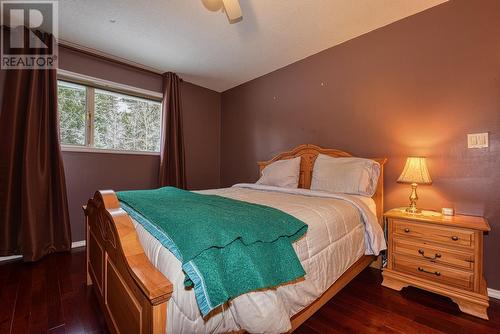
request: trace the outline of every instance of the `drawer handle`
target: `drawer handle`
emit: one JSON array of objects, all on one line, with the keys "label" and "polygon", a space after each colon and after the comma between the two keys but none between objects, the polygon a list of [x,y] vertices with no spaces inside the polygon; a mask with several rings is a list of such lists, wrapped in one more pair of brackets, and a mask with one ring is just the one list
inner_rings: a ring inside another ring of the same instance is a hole
[{"label": "drawer handle", "polygon": [[437,253],[433,256],[435,257],[426,256],[424,251],[423,249],[419,249],[418,252],[421,255],[425,258],[431,260],[435,260],[442,257],[443,256],[439,253]]},{"label": "drawer handle", "polygon": [[409,228],[405,228],[404,231],[405,233],[409,233],[410,231],[410,229]]},{"label": "drawer handle", "polygon": [[422,267],[418,267],[418,271],[430,274],[433,274],[437,276],[441,276],[441,273],[438,271],[433,272],[429,271],[427,271],[423,268]]},{"label": "drawer handle", "polygon": [[460,239],[456,236],[452,236],[451,238],[453,241],[457,241]]}]

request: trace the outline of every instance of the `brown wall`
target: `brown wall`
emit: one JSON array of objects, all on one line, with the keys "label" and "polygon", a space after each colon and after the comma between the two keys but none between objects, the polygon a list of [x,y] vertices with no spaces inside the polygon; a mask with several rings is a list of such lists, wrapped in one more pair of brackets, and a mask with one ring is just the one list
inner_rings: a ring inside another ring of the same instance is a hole
[{"label": "brown wall", "polygon": [[[500,289],[500,268],[498,264],[500,247],[500,1],[492,0],[473,1],[457,0],[449,2],[359,37],[225,92],[222,96],[222,145],[221,176],[223,185],[256,180],[258,172],[256,162],[303,143],[312,143],[327,147],[340,148],[359,156],[389,158],[386,175],[386,209],[407,204],[410,186],[395,183],[407,155],[426,155],[434,185],[419,187],[420,206],[433,209],[451,205],[459,212],[487,216],[493,229],[486,238],[486,274],[490,287]],[[490,147],[486,149],[466,149],[466,133],[490,131]]]},{"label": "brown wall", "polygon": [[[157,180],[159,161],[159,156],[120,154],[69,152],[63,152],[64,164],[65,168],[73,241],[84,240],[84,227],[81,206],[98,189],[108,189],[121,190],[130,189],[153,188],[157,186]],[[184,81],[182,89],[182,96],[187,180],[189,189],[216,188],[220,183],[220,94]],[[155,74],[94,57],[61,47],[59,51],[59,67],[74,72],[154,91],[161,92],[162,81],[160,75]]]}]

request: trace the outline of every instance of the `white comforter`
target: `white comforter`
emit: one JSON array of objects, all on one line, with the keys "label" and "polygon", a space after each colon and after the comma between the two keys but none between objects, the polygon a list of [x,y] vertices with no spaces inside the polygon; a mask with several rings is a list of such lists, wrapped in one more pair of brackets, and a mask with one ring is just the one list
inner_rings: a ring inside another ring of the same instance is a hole
[{"label": "white comforter", "polygon": [[291,327],[290,318],[315,300],[327,289],[355,262],[364,254],[377,254],[386,247],[382,229],[377,222],[373,201],[359,196],[332,194],[301,189],[287,189],[251,184],[239,184],[229,188],[201,191],[204,194],[214,194],[226,197],[274,207],[290,214],[308,224],[308,230],[305,236],[293,244],[294,248],[306,272],[305,279],[296,283],[288,284],[272,289],[247,293],[232,300],[227,306],[203,319],[198,308],[193,290],[186,290],[183,285],[184,275],[179,261],[138,223],[134,221],[140,240],[150,261],[173,283],[174,291],[167,307],[167,333],[217,333],[235,331],[242,329],[252,333],[280,333],[288,331]]}]

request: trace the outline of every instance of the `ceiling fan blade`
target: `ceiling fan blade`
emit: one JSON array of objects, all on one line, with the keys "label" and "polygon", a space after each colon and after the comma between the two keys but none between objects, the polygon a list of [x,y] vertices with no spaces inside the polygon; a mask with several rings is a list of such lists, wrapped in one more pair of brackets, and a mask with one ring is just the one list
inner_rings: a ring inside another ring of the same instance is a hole
[{"label": "ceiling fan blade", "polygon": [[222,0],[226,14],[230,23],[232,24],[238,22],[242,20],[242,11],[239,2],[239,0]]}]

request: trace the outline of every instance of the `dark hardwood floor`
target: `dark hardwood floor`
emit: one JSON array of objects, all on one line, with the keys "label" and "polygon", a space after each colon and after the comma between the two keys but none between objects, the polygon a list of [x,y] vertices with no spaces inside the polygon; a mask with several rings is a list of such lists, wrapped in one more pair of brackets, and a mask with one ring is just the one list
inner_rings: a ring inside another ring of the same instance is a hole
[{"label": "dark hardwood floor", "polygon": [[[382,287],[380,271],[372,269],[366,269],[336,296],[295,332],[298,333],[454,333],[500,333],[500,302],[493,299],[489,312],[490,322],[460,313],[457,306],[448,299],[429,293],[411,288],[404,289],[401,293]],[[107,333],[104,319],[92,291],[85,286],[85,251],[79,248],[71,253],[50,255],[38,263],[13,262],[0,265],[0,333]]]}]

